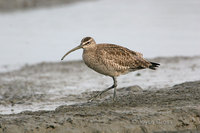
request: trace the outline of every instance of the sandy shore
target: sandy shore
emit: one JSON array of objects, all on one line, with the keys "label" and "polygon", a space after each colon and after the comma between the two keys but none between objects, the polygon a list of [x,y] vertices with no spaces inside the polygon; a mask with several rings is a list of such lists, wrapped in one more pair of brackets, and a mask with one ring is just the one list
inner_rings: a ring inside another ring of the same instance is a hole
[{"label": "sandy shore", "polygon": [[[176,84],[176,85],[160,87],[160,85],[147,87],[148,88],[142,87],[137,84],[131,86],[121,87],[117,90],[117,100],[113,103],[112,96],[112,91],[108,92],[100,98],[92,102],[87,102],[88,98],[97,93],[97,91],[86,90],[77,94],[60,95],[64,92],[63,86],[76,86],[76,84],[80,84],[83,88],[89,88],[96,84],[100,87],[111,84],[102,84],[107,79],[86,68],[83,62],[78,61],[76,62],[52,63],[42,63],[23,67],[22,69],[0,74],[0,106],[7,108],[12,105],[14,111],[17,106],[29,107],[29,105],[36,103],[40,103],[49,101],[49,107],[52,104],[57,104],[58,101],[77,103],[78,104],[66,105],[62,105],[50,111],[46,110],[40,111],[26,111],[15,114],[0,115],[0,132],[18,133],[25,132],[56,132],[54,133],[61,132],[85,132],[89,133],[98,132],[106,132],[110,133],[123,132],[128,132],[149,133],[153,132],[158,133],[170,132],[177,133],[196,133],[200,132],[200,80],[193,81]],[[166,77],[173,79],[173,73],[177,76],[179,72],[187,72],[189,78],[193,72],[198,75],[200,65],[199,64],[200,57],[173,57],[169,58],[156,58],[154,60],[164,65],[158,71],[158,75],[164,75],[168,72],[174,72]],[[152,71],[143,71],[140,73],[136,73],[134,77],[137,82],[137,76],[141,80],[147,76],[156,76],[156,72]],[[78,72],[79,74],[79,81],[82,82],[93,82],[92,78],[96,77],[96,83],[92,84],[81,84],[76,79]],[[60,87],[60,93],[56,91],[51,93],[48,92]],[[124,77],[126,82],[132,75]],[[68,75],[69,77],[67,82],[64,77]],[[184,64],[186,65],[188,69],[184,68]],[[71,91],[76,88],[71,88]]]}]

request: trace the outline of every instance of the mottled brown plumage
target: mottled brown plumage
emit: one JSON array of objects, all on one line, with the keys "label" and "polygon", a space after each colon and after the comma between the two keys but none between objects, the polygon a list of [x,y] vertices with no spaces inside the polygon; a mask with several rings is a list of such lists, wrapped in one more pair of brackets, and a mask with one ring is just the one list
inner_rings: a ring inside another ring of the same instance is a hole
[{"label": "mottled brown plumage", "polygon": [[97,72],[111,77],[113,78],[114,82],[113,86],[112,86],[93,97],[92,100],[107,91],[113,88],[114,88],[114,97],[112,98],[115,98],[116,92],[116,88],[117,84],[116,77],[120,75],[129,73],[130,72],[142,69],[149,68],[154,70],[160,65],[157,63],[150,62],[143,58],[143,56],[141,53],[133,51],[121,46],[113,44],[96,44],[95,40],[90,37],[86,37],[82,39],[81,44],[64,55],[62,59],[63,60],[65,56],[74,51],[78,49],[83,48],[83,59],[86,65]]}]

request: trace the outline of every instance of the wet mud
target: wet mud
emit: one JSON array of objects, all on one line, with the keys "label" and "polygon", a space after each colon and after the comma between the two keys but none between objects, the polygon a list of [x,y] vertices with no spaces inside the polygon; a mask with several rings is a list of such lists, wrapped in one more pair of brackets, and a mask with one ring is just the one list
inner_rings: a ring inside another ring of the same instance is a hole
[{"label": "wet mud", "polygon": [[[193,82],[188,82],[176,85],[170,88],[155,91],[143,90],[137,86],[128,87],[119,89],[116,101],[112,101],[112,93],[105,94],[102,98],[92,102],[88,102],[66,106],[60,106],[53,111],[35,111],[37,112],[26,111],[18,114],[4,115],[0,115],[0,132],[18,133],[25,132],[64,132],[86,132],[90,133],[97,132],[139,132],[143,133],[154,132],[160,133],[165,131],[188,132],[200,132],[200,81]],[[87,98],[97,93],[96,91],[94,92],[80,94],[81,96]]]},{"label": "wet mud", "polygon": [[[113,91],[110,91],[104,94],[99,98],[89,103],[88,99],[98,93],[100,91],[84,91],[79,94],[67,94],[58,98],[60,93],[58,93],[58,97],[54,99],[48,98],[56,94],[56,92],[50,93],[46,90],[56,87],[68,86],[70,81],[66,82],[64,77],[67,75],[71,76],[74,82],[74,78],[77,77],[77,73],[86,73],[94,76],[85,76],[89,79],[97,76],[97,80],[102,78],[87,69],[82,62],[76,61],[78,62],[54,63],[42,63],[29,66],[25,66],[19,70],[3,73],[0,74],[0,100],[1,107],[14,106],[20,105],[27,106],[39,102],[49,100],[50,104],[54,104],[58,100],[62,100],[68,102],[77,102],[71,105],[60,105],[54,109],[50,110],[28,111],[22,111],[21,113],[5,114],[0,114],[0,133],[18,133],[25,132],[42,133],[46,132],[55,133],[80,133],[84,132],[91,133],[97,133],[101,132],[108,133],[124,132],[151,133],[200,133],[200,80],[183,82],[169,87],[154,88],[147,89],[137,85],[123,87],[117,88],[117,99],[113,102]],[[190,62],[193,60],[199,60],[199,57],[191,58],[173,58],[169,59],[157,58],[153,60],[164,63],[175,63],[183,61],[186,62]],[[192,63],[190,64],[192,69],[197,72],[199,66],[197,61],[196,65]],[[84,78],[84,77],[79,77],[81,82]],[[135,77],[141,76],[138,72]],[[33,80],[37,78],[41,80]],[[43,87],[44,93],[41,90]]]}]

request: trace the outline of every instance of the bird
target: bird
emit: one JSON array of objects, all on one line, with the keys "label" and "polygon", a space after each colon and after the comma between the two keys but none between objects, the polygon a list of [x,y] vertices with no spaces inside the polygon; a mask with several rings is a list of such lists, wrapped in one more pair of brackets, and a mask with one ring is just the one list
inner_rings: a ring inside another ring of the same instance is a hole
[{"label": "bird", "polygon": [[74,51],[79,49],[83,49],[83,52],[82,57],[84,62],[88,67],[101,74],[111,77],[113,80],[113,85],[90,98],[89,101],[92,101],[103,94],[104,93],[112,89],[114,89],[113,98],[114,102],[116,98],[117,78],[118,76],[122,75],[139,70],[148,68],[154,70],[161,64],[153,62],[152,62],[145,59],[141,53],[133,51],[127,48],[114,44],[105,43],[97,44],[93,38],[91,37],[84,37],[81,41],[80,45],[72,49],[65,54],[61,59],[62,60],[69,54]]}]

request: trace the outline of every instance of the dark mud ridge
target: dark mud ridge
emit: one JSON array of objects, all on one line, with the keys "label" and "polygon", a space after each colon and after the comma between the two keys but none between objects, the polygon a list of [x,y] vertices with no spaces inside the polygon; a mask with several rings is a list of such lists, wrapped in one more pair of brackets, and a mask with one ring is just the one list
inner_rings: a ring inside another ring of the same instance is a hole
[{"label": "dark mud ridge", "polygon": [[[42,133],[46,132],[51,133],[70,133],[72,132],[77,133],[81,132],[90,133],[97,133],[101,132],[108,133],[127,133],[131,132],[140,133],[200,133],[200,81],[196,81],[194,82],[188,82],[176,85],[170,88],[152,91],[142,90],[136,86],[126,88],[122,88],[117,91],[118,98],[114,103],[112,100],[112,92],[105,94],[103,98],[92,102],[59,107],[54,111],[41,111],[33,112],[27,111],[19,114],[5,115],[0,115],[0,132],[12,133],[33,132],[37,132]],[[83,93],[82,96],[89,97],[97,92]]]},{"label": "dark mud ridge", "polygon": [[78,2],[84,2],[87,0],[0,0],[0,11],[5,11],[3,12],[11,11],[20,10],[36,8],[41,7],[51,7],[59,5],[70,4]]}]

